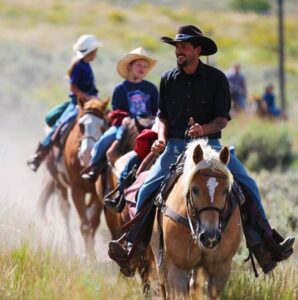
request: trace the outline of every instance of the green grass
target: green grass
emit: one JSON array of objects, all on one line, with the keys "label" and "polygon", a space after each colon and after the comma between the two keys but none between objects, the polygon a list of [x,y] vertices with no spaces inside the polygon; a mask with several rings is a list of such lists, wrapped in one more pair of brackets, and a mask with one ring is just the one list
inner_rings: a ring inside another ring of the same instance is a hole
[{"label": "green grass", "polygon": [[[73,258],[63,257],[56,253],[50,253],[49,251],[40,249],[32,250],[26,242],[17,248],[9,250],[0,249],[0,273],[1,277],[0,286],[0,299],[58,299],[144,299],[140,280],[135,278],[131,279],[124,278],[118,274],[116,270],[107,264],[86,263]],[[248,270],[245,271],[235,264],[233,272],[227,285],[222,294],[222,299],[248,299],[289,300],[297,299],[297,268],[287,264],[277,268],[273,276],[261,276],[257,278]]]},{"label": "green grass", "polygon": [[127,280],[118,276],[116,271],[102,265],[84,263],[74,258],[70,258],[59,256],[58,253],[51,253],[42,249],[32,250],[27,243],[25,243],[18,248],[11,250],[0,250],[0,263],[1,267],[0,272],[1,277],[0,288],[0,299],[138,299],[142,298],[141,287],[135,279]]}]

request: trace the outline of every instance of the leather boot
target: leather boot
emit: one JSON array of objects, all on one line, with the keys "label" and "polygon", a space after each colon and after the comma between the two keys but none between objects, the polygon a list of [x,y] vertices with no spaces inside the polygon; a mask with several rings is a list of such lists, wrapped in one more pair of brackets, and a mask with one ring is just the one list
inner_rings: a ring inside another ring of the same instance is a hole
[{"label": "leather boot", "polygon": [[247,242],[248,246],[252,251],[263,270],[267,273],[275,267],[277,262],[281,261],[289,257],[293,252],[293,245],[295,240],[292,236],[285,239],[274,229],[273,230],[267,219],[262,216],[257,206],[255,201],[243,189],[245,196],[245,202],[242,206],[245,214],[245,224],[244,224]]},{"label": "leather boot", "polygon": [[109,250],[108,252],[110,257],[115,260],[117,261],[118,259],[121,260],[122,260],[128,257],[129,251],[128,247],[125,247],[125,246],[121,244],[119,240],[114,240],[110,242],[109,243]]},{"label": "leather boot", "polygon": [[81,178],[89,182],[90,183],[95,183],[100,174],[102,173],[106,165],[106,162],[104,161],[97,163],[90,166],[81,171]]},{"label": "leather boot", "polygon": [[263,242],[250,247],[250,248],[255,257],[263,271],[266,274],[273,270],[277,265],[277,263],[273,258],[271,254]]},{"label": "leather boot", "polygon": [[44,145],[40,144],[39,144],[34,154],[27,160],[27,164],[32,171],[36,172],[44,159],[47,155],[50,150],[50,147],[45,147]]},{"label": "leather boot", "polygon": [[268,221],[269,220],[264,220],[262,219],[259,223],[262,230],[263,230],[264,240],[268,249],[271,253],[273,257],[276,261],[281,261],[288,258],[293,252],[293,246],[295,241],[295,237],[288,237],[284,238],[274,229],[272,229]]}]

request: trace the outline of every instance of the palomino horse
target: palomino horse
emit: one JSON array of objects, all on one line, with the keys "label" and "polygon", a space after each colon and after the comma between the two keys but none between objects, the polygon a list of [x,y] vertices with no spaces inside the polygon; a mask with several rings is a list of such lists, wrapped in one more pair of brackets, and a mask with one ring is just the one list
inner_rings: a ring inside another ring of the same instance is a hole
[{"label": "palomino horse", "polygon": [[[94,184],[91,184],[81,179],[80,172],[82,168],[87,166],[94,143],[99,139],[103,132],[105,123],[106,109],[109,99],[104,101],[90,100],[83,104],[80,108],[77,120],[74,126],[67,137],[62,156],[57,156],[57,149],[51,152],[47,160],[47,168],[52,176],[47,179],[39,200],[39,205],[44,215],[45,213],[46,205],[50,196],[55,193],[58,193],[59,200],[65,220],[69,246],[72,247],[72,240],[69,225],[69,220],[70,206],[68,200],[68,188],[70,189],[73,201],[80,219],[81,223],[80,229],[84,239],[86,254],[91,257],[95,257],[94,246],[94,236],[100,221],[100,216],[103,205],[102,200],[96,192]],[[85,195],[90,195],[89,200]]]},{"label": "palomino horse", "polygon": [[[241,242],[242,234],[240,215],[238,207],[231,210],[228,196],[233,182],[233,177],[226,166],[229,160],[229,150],[225,146],[218,154],[203,140],[191,142],[186,152],[186,158],[183,173],[170,193],[166,201],[162,214],[158,216],[163,233],[164,248],[163,259],[159,265],[159,269],[162,291],[165,298],[172,299],[176,296],[194,295],[199,292],[200,284],[203,280],[197,281],[191,289],[190,286],[191,274],[203,273],[208,282],[208,293],[210,298],[216,299],[228,280],[231,270],[232,258],[236,253]],[[154,253],[157,259],[159,253],[157,228],[155,227],[152,242]],[[225,217],[230,213],[230,218]]]}]

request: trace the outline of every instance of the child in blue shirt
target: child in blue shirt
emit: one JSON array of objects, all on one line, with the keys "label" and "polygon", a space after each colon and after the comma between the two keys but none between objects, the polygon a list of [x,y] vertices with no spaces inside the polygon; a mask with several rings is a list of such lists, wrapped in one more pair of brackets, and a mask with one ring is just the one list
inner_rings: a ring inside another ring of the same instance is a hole
[{"label": "child in blue shirt", "polygon": [[[129,117],[134,118],[140,115],[152,116],[152,117],[156,116],[158,108],[158,90],[154,84],[144,79],[148,72],[153,68],[157,60],[151,59],[143,48],[136,48],[119,60],[117,67],[118,72],[125,80],[117,85],[114,90],[112,98],[112,107],[113,111],[117,111],[126,112]],[[122,124],[115,124],[109,128],[94,146],[89,167],[83,171],[82,178],[93,183],[96,180],[104,165],[104,162],[106,158],[106,152],[115,140],[120,140],[123,130]]]},{"label": "child in blue shirt", "polygon": [[61,127],[69,123],[72,119],[76,118],[78,112],[77,107],[78,102],[84,102],[89,100],[92,98],[98,98],[98,91],[95,85],[95,79],[90,64],[96,57],[98,47],[101,45],[94,35],[81,35],[73,47],[75,55],[70,68],[67,73],[70,79],[70,86],[69,101],[64,111],[52,127],[48,135],[40,142],[36,151],[33,156],[28,159],[27,163],[31,170],[36,171],[51,149],[54,142],[54,138]]}]

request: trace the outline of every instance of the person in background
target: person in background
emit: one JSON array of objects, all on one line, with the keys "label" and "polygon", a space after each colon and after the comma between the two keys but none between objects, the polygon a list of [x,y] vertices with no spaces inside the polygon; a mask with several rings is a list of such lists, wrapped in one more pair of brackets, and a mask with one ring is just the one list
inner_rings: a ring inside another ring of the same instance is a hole
[{"label": "person in background", "polygon": [[144,79],[148,73],[155,65],[157,61],[154,59],[150,58],[145,49],[140,47],[133,50],[124,56],[118,61],[117,70],[120,76],[125,79],[115,87],[112,98],[112,109],[114,114],[112,126],[108,129],[96,143],[93,149],[90,164],[82,173],[82,178],[90,182],[96,181],[105,164],[107,151],[114,142],[121,139],[123,128],[121,124],[123,120],[128,121],[127,118],[134,118],[141,116],[153,117],[156,115],[158,108],[158,89],[154,84]]},{"label": "person in background", "polygon": [[274,88],[273,84],[269,84],[265,87],[265,91],[262,97],[262,98],[265,102],[267,107],[267,113],[272,116],[275,117],[281,117],[282,115],[282,110],[276,106],[276,97],[274,92]]},{"label": "person in background", "polygon": [[86,34],[79,37],[73,47],[74,55],[72,63],[67,73],[69,78],[70,90],[69,96],[70,100],[65,106],[58,109],[64,109],[64,111],[52,127],[49,133],[39,144],[34,154],[28,159],[27,163],[31,170],[36,171],[51,149],[58,132],[63,126],[67,124],[76,117],[78,112],[77,107],[78,101],[84,102],[93,99],[98,99],[98,91],[95,84],[95,78],[90,63],[96,59],[98,49],[101,44],[94,35]]},{"label": "person in background", "polygon": [[232,69],[228,71],[226,75],[229,83],[233,108],[237,111],[245,109],[247,104],[246,97],[247,99],[247,94],[246,81],[245,77],[241,72],[241,65],[239,64],[235,64]]}]

